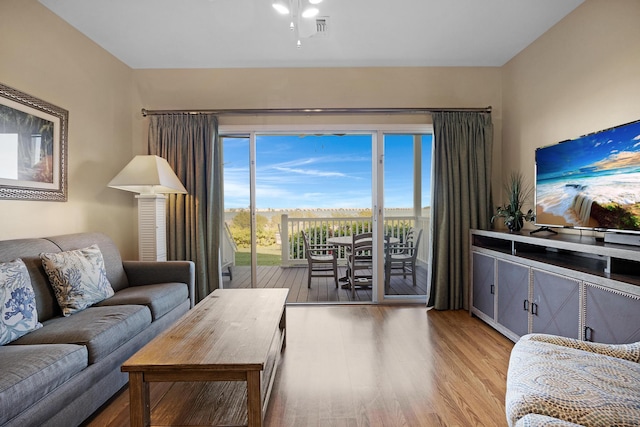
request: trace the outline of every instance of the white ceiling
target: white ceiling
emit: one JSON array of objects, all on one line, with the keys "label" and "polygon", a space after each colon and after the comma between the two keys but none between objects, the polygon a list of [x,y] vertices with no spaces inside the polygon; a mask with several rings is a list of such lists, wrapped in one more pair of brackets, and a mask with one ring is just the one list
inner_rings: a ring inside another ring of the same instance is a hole
[{"label": "white ceiling", "polygon": [[302,38],[302,48],[297,49],[295,36],[289,29],[289,19],[276,13],[271,6],[272,0],[39,0],[44,5],[81,32],[132,68],[335,67],[362,66],[502,66],[585,0],[325,0],[319,5],[320,16],[329,16],[329,30],[325,37]]}]

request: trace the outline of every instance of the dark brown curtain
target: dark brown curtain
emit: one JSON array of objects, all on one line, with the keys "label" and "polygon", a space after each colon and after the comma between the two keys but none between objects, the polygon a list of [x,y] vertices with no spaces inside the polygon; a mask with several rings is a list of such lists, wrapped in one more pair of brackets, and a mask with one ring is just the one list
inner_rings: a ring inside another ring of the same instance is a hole
[{"label": "dark brown curtain", "polygon": [[488,229],[493,209],[491,193],[491,169],[493,130],[490,113],[456,112],[433,112],[434,136],[434,180],[433,184],[434,200],[432,211],[432,270],[428,305],[437,309],[468,309],[469,297],[469,230],[473,228]]},{"label": "dark brown curtain", "polygon": [[166,159],[189,193],[168,195],[167,208],[167,260],[190,260],[195,262],[196,274],[196,303],[219,287],[218,250],[220,243],[220,229],[222,217],[221,164],[221,150],[218,138],[218,126],[217,117],[210,115],[174,114],[150,116],[148,146],[149,154],[154,154]]}]

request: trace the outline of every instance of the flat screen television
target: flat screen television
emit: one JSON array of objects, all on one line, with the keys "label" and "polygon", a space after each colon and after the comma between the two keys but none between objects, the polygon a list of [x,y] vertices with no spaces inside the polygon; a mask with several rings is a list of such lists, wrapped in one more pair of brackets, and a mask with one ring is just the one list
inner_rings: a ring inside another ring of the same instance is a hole
[{"label": "flat screen television", "polygon": [[535,154],[536,171],[535,176],[535,197],[536,225],[543,227],[566,227],[604,231],[616,231],[640,233],[640,120],[536,149]]}]

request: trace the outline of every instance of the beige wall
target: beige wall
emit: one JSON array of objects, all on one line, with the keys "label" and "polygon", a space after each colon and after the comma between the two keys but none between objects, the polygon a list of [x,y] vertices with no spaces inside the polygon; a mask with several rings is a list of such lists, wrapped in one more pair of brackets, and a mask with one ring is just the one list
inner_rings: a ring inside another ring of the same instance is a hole
[{"label": "beige wall", "polygon": [[[481,107],[492,106],[494,122],[497,130],[501,129],[501,76],[499,68],[380,68],[209,69],[174,70],[134,70],[135,79],[140,91],[142,106],[147,109],[223,109],[328,108],[439,107]],[[421,123],[430,122],[430,116],[419,116],[329,117],[221,117],[220,124],[239,124],[326,123],[332,124],[393,123]]]},{"label": "beige wall", "polygon": [[0,200],[0,239],[34,237],[86,231],[100,231],[112,236],[127,259],[135,257],[135,201],[132,194],[107,188],[107,183],[132,158],[132,111],[133,81],[132,70],[75,30],[35,0],[1,0],[0,8],[0,82],[69,111],[68,154],[68,202],[51,202]]},{"label": "beige wall", "polygon": [[338,107],[480,107],[495,105],[499,116],[500,104],[499,90],[500,80],[499,68],[380,68],[323,68],[309,69],[301,68],[279,69],[202,69],[180,70],[134,70],[135,76],[145,108],[156,109],[261,108],[298,108],[315,107],[319,108]]},{"label": "beige wall", "polygon": [[536,148],[621,124],[640,119],[640,0],[588,0],[503,67],[503,140],[504,176],[512,169],[523,171],[532,181],[534,174],[534,152]]}]

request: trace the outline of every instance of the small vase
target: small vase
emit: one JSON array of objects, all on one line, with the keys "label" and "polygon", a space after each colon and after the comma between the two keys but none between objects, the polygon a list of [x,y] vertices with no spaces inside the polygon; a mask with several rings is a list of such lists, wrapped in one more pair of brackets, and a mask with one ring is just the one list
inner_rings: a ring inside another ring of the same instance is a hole
[{"label": "small vase", "polygon": [[517,216],[514,220],[507,223],[506,224],[508,228],[511,233],[518,232],[523,228],[524,222],[524,218],[521,216]]}]

